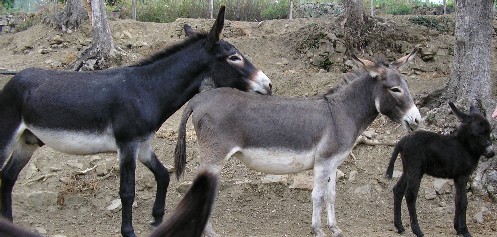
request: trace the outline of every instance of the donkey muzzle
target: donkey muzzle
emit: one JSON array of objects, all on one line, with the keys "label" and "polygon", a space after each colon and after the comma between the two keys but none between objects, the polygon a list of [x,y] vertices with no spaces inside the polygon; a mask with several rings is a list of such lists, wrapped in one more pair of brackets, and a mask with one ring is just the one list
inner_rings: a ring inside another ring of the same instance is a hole
[{"label": "donkey muzzle", "polygon": [[483,155],[484,156],[487,158],[491,158],[494,157],[495,153],[492,145],[486,147],[484,152]]}]

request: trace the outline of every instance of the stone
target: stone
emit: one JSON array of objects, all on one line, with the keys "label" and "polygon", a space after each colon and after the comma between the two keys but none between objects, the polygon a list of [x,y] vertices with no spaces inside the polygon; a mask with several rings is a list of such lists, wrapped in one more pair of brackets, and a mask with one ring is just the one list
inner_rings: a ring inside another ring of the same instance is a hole
[{"label": "stone", "polygon": [[437,196],[437,194],[435,190],[430,188],[429,188],[425,190],[425,198],[428,200],[432,200],[436,198]]},{"label": "stone", "polygon": [[352,170],[349,175],[349,176],[348,180],[350,181],[354,181],[356,178],[358,172],[356,170]]},{"label": "stone", "polygon": [[107,210],[112,211],[117,209],[121,207],[121,200],[119,199],[115,199],[111,201],[110,206],[109,204],[106,208]]},{"label": "stone", "polygon": [[312,190],[313,188],[313,177],[305,174],[296,174],[298,175],[294,176],[292,184],[289,185],[289,188],[292,189],[297,189]]},{"label": "stone", "polygon": [[260,179],[263,184],[274,183],[280,183],[286,185],[288,184],[288,175],[266,175]]}]

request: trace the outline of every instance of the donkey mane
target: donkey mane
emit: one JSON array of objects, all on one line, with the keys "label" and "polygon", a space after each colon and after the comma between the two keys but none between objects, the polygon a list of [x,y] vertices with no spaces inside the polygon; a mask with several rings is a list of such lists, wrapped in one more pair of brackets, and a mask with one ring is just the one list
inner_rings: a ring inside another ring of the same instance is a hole
[{"label": "donkey mane", "polygon": [[191,36],[181,43],[166,48],[142,60],[135,64],[130,66],[131,67],[135,67],[149,65],[155,62],[167,57],[180,51],[185,48],[186,48],[200,40],[202,40],[206,38],[207,37],[207,33],[202,32]]},{"label": "donkey mane", "polygon": [[329,89],[324,95],[325,96],[338,92],[347,87],[351,84],[352,81],[365,79],[365,78],[369,76],[368,72],[364,69],[360,68],[344,74],[341,79],[342,79],[340,83],[337,85]]}]

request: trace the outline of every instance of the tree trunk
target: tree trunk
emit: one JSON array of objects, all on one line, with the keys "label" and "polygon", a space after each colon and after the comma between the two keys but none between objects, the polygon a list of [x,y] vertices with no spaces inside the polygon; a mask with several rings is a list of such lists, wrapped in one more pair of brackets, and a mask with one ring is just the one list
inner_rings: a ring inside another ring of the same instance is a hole
[{"label": "tree trunk", "polygon": [[106,63],[107,60],[114,57],[116,53],[113,42],[112,37],[105,10],[105,4],[104,0],[91,0],[91,3],[93,15],[93,39],[92,46],[84,51],[79,59],[72,63],[69,67],[70,69],[78,71],[82,70],[84,71],[88,70],[101,69],[108,67]]},{"label": "tree trunk", "polygon": [[289,0],[289,10],[288,19],[291,19],[289,20],[293,19],[293,0]]},{"label": "tree trunk", "polygon": [[65,7],[59,14],[55,13],[54,16],[45,19],[45,22],[51,25],[55,28],[60,29],[64,32],[71,32],[78,28],[85,20],[89,19],[88,13],[86,11],[84,7],[83,1],[87,0],[67,0]]},{"label": "tree trunk", "polygon": [[446,0],[443,0],[443,13],[444,15],[447,14],[447,4]]},{"label": "tree trunk", "polygon": [[344,38],[348,52],[354,51],[354,49],[362,49],[362,28],[364,21],[364,17],[363,0],[342,0],[343,5],[345,10],[344,15],[344,20],[342,21],[342,25],[344,28],[345,37]]},{"label": "tree trunk", "polygon": [[135,20],[137,19],[137,4],[136,0],[132,0],[132,19]]},{"label": "tree trunk", "polygon": [[491,109],[492,101],[489,99],[492,85],[490,76],[491,66],[492,14],[492,0],[460,0],[456,2],[456,18],[454,52],[454,60],[452,66],[451,77],[448,85],[447,92],[448,98],[456,100],[461,98],[463,103],[471,103],[481,107],[487,112]]},{"label": "tree trunk", "polygon": [[209,9],[210,19],[213,19],[214,15],[213,17],[214,2],[214,1],[215,0],[210,0],[209,3]]},{"label": "tree trunk", "polygon": [[372,17],[374,17],[374,0],[371,0],[370,10],[371,16]]},{"label": "tree trunk", "polygon": [[[494,100],[491,94],[492,84],[490,75],[491,69],[491,58],[492,22],[492,0],[458,0],[456,3],[456,18],[454,52],[454,56],[451,75],[446,92],[446,98],[452,101],[457,101],[466,108],[470,104],[477,106],[481,111],[489,115],[494,105]],[[492,165],[486,164],[484,166],[485,161],[482,161],[479,168],[475,172],[475,178],[472,183],[473,187],[482,194],[491,194],[486,191],[489,184],[497,188],[497,184],[486,183],[486,175],[491,171],[495,172],[495,161]],[[483,170],[482,167],[488,167]]]}]

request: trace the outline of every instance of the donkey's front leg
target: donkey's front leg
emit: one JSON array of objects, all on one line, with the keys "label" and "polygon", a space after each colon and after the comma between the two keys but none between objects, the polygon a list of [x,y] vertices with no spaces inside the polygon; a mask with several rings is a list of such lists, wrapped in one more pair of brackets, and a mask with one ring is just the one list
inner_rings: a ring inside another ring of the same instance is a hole
[{"label": "donkey's front leg", "polygon": [[139,148],[138,144],[134,143],[127,143],[125,144],[120,144],[118,152],[119,156],[120,164],[120,188],[119,193],[122,204],[122,215],[121,232],[122,236],[127,237],[136,237],[133,227],[132,222],[132,205],[134,201],[135,195],[135,180],[136,160]]},{"label": "donkey's front leg", "polygon": [[339,237],[343,237],[342,232],[339,228],[338,228],[335,216],[335,210],[336,188],[336,177],[337,167],[334,167],[330,172],[327,184],[327,188],[325,197],[327,209],[328,225],[329,229],[332,231],[333,235]]},{"label": "donkey's front leg", "polygon": [[329,176],[329,172],[326,168],[326,165],[318,164],[320,165],[315,165],[314,170],[314,185],[312,193],[313,210],[312,217],[312,231],[316,236],[321,237],[326,235],[321,226],[321,212],[327,186],[327,181]]}]

